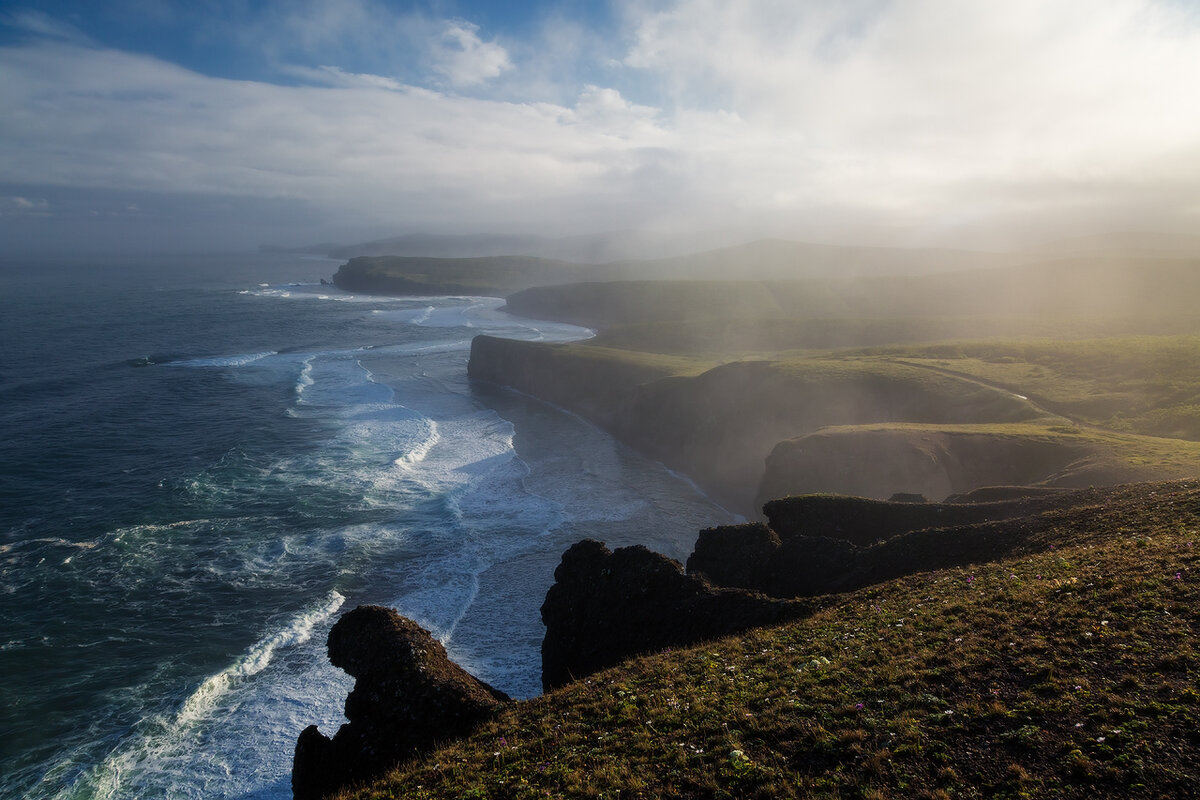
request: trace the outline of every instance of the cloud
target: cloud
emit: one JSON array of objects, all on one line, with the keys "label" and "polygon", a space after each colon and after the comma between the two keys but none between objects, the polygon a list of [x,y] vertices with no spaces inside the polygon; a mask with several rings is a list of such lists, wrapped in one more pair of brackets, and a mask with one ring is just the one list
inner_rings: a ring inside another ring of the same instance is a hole
[{"label": "cloud", "polygon": [[497,77],[512,67],[507,50],[494,42],[483,42],[478,35],[478,26],[464,20],[450,20],[445,23],[438,37],[430,43],[432,68],[456,87],[476,86]]},{"label": "cloud", "polygon": [[86,44],[90,41],[88,36],[74,26],[38,11],[25,9],[0,14],[0,25],[6,25],[22,31],[28,34],[82,44]]},{"label": "cloud", "polygon": [[[768,148],[779,170],[759,185],[766,197],[792,183],[794,197],[806,203],[818,193],[833,204],[852,203],[892,210],[899,219],[935,216],[964,202],[993,203],[995,198],[978,192],[983,186],[1029,186],[1030,192],[1003,193],[1010,204],[1043,209],[1055,201],[1078,206],[1081,194],[1119,204],[1129,186],[1150,187],[1200,179],[1195,142],[1200,141],[1200,106],[1187,99],[1200,78],[1200,28],[1195,11],[1172,3],[1143,0],[1082,0],[943,3],[939,0],[863,1],[840,4],[682,0],[667,5],[630,2],[624,7],[632,42],[623,64],[655,78],[671,106],[685,113],[722,109],[738,114],[757,147]],[[744,138],[735,151],[739,160],[751,155]],[[1169,205],[1171,190],[1159,194]]]},{"label": "cloud", "polygon": [[66,185],[154,192],[180,191],[302,200],[323,206],[334,218],[444,227],[450,221],[476,227],[518,224],[523,217],[561,220],[597,209],[593,197],[612,197],[617,187],[602,185],[607,178],[627,172],[626,156],[658,136],[635,110],[616,100],[603,129],[579,124],[580,114],[565,105],[481,100],[395,84],[354,88],[292,87],[205,77],[154,59],[117,52],[49,44],[0,51],[0,70],[12,79],[0,86],[0,103],[23,112],[0,117],[0,137],[11,145],[0,152],[0,175],[6,183]]},{"label": "cloud", "polygon": [[[492,40],[471,22],[389,12],[369,0],[311,3],[311,15],[262,19],[257,30],[288,76],[303,86],[208,77],[161,60],[58,40],[0,49],[0,183],[29,187],[69,186],[153,193],[187,192],[305,206],[342,225],[376,224],[381,234],[402,230],[593,230],[667,220],[704,226],[750,224],[778,233],[815,238],[904,237],[962,244],[989,226],[1012,231],[1091,225],[1194,230],[1200,210],[1200,107],[1191,99],[1200,80],[1200,23],[1195,12],[1166,0],[1011,0],[1007,3],[861,0],[837,4],[780,0],[626,1],[619,6],[621,35],[603,41],[558,16],[532,31],[528,40]],[[29,197],[46,194],[23,188],[9,193]],[[353,61],[349,51],[375,54]]]},{"label": "cloud", "polygon": [[284,72],[302,79],[308,82],[327,86],[345,88],[372,88],[398,91],[403,89],[404,85],[396,79],[373,74],[348,72],[336,66],[324,65],[314,68],[297,65],[287,65],[282,68]]},{"label": "cloud", "polygon": [[0,216],[6,215],[11,216],[49,216],[51,212],[51,204],[46,198],[33,198],[21,196],[0,196]]}]

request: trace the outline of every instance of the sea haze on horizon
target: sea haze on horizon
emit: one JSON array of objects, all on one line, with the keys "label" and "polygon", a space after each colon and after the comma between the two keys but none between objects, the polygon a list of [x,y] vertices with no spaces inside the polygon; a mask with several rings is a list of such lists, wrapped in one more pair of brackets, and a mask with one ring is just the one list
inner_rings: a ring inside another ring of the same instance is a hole
[{"label": "sea haze on horizon", "polygon": [[432,630],[464,667],[518,697],[539,690],[540,605],[562,550],[588,535],[616,546],[640,542],[681,559],[689,551],[699,528],[730,520],[690,486],[578,419],[515,393],[468,383],[465,366],[471,337],[482,332],[533,340],[565,340],[587,335],[581,328],[509,317],[490,298],[386,298],[353,296],[317,282],[336,267],[330,260],[272,255],[1,265],[0,330],[7,354],[0,381],[0,723],[6,732],[0,760],[0,795],[34,797],[290,797],[289,772],[294,737],[309,723],[333,733],[351,680],[326,662],[324,636],[340,612],[366,602],[394,606]]}]

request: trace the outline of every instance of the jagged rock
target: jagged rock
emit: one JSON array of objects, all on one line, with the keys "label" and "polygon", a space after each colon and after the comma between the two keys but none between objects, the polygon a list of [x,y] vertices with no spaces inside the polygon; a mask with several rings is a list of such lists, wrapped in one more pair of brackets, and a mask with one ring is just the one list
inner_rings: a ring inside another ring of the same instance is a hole
[{"label": "jagged rock", "polygon": [[770,528],[784,541],[795,536],[826,536],[844,539],[861,546],[868,546],[884,539],[917,530],[968,525],[1021,517],[1080,501],[1083,496],[1079,490],[1026,491],[1022,494],[978,495],[988,502],[922,503],[896,502],[841,495],[811,494],[786,497],[769,501],[762,507]]},{"label": "jagged rock", "polygon": [[842,538],[813,536],[796,536],[781,541],[775,532],[760,523],[708,529],[701,531],[694,550],[687,563],[687,574],[704,577],[716,586],[746,589],[778,598],[807,597],[834,591],[859,567],[859,548]]},{"label": "jagged rock", "polygon": [[683,574],[680,563],[638,545],[610,551],[601,541],[583,540],[567,550],[555,572],[555,583],[548,592],[540,613],[547,629],[542,648],[543,684],[547,691],[615,664],[634,655],[721,637],[756,627],[804,617],[812,613],[813,606],[805,602],[773,599],[742,590],[715,588],[701,578]]},{"label": "jagged rock", "polygon": [[345,715],[348,720],[331,740],[314,726],[307,727],[298,738],[293,762],[292,787],[296,800],[319,799],[342,787],[378,776],[399,762],[429,749],[438,742],[466,735],[510,698],[450,662],[443,646],[423,628],[391,609],[375,606],[361,606],[344,615],[330,630],[327,644],[330,661],[358,680],[346,700]]},{"label": "jagged rock", "polygon": [[716,586],[745,588],[760,591],[771,582],[770,572],[773,560],[781,544],[778,535],[761,522],[748,524],[720,526],[701,530],[693,551],[686,564],[688,575],[703,576]]},{"label": "jagged rock", "polygon": [[693,555],[688,560],[688,574],[701,574],[715,586],[742,588],[778,598],[808,597],[853,589],[913,573],[994,560],[1023,549],[1037,548],[1036,538],[1057,510],[1095,502],[1095,492],[1081,490],[1037,493],[977,504],[900,503],[831,495],[815,495],[786,498],[770,502],[763,509],[772,527],[756,523],[701,530]]}]

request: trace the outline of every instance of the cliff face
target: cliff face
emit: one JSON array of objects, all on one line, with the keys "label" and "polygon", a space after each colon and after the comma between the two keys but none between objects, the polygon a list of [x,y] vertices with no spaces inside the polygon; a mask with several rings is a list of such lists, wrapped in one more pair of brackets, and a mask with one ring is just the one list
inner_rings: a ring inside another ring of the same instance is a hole
[{"label": "cliff face", "polygon": [[817,495],[784,498],[767,503],[764,510],[771,525],[753,524],[720,527],[702,531],[687,565],[688,574],[702,576],[715,585],[757,591],[773,597],[801,597],[846,591],[913,573],[991,561],[1019,551],[1039,549],[1038,536],[1051,527],[1049,513],[1096,503],[1101,495],[1094,490],[1045,493],[981,503],[894,503],[856,497]]},{"label": "cliff face", "polygon": [[317,800],[341,788],[379,776],[399,762],[432,748],[438,742],[466,735],[509,699],[506,695],[470,675],[448,659],[445,649],[424,629],[390,609],[376,606],[361,606],[343,616],[331,629],[327,643],[330,661],[357,679],[346,701],[345,715],[349,721],[331,739],[321,734],[316,725],[306,728],[298,738],[293,761],[292,786],[296,800]]},{"label": "cliff face", "polygon": [[532,342],[523,342],[487,336],[476,336],[472,342],[468,373],[471,378],[510,387],[572,411],[610,430],[618,424],[638,386],[671,375],[676,359],[640,359],[633,354],[610,351],[603,348],[566,347]]},{"label": "cliff face", "polygon": [[1072,435],[1015,435],[953,431],[889,429],[830,429],[780,442],[769,455],[758,493],[759,503],[791,493],[801,486],[807,492],[825,492],[883,499],[897,492],[914,493],[937,499],[987,486],[1038,484],[1051,487],[1080,488],[1092,485],[1109,485],[1139,477],[1132,469],[1122,471],[1092,440]]},{"label": "cliff face", "polygon": [[1043,535],[1055,528],[1055,513],[1101,503],[1105,495],[1100,490],[1035,494],[976,504],[904,503],[819,495],[784,498],[766,505],[771,524],[751,523],[702,530],[684,573],[678,563],[638,546],[609,551],[602,543],[589,540],[574,545],[563,556],[541,611],[546,630],[543,646],[543,686],[548,690],[611,666],[634,655],[691,644],[809,615],[817,606],[806,598],[852,590],[914,573],[992,561],[1014,553],[1038,551],[1048,546]]},{"label": "cliff face", "polygon": [[804,602],[772,599],[737,589],[715,589],[703,580],[683,574],[681,564],[640,546],[609,551],[602,543],[586,539],[565,552],[541,611],[546,630],[542,651],[544,687],[549,690],[616,664],[634,655],[690,644],[810,615],[813,607]]},{"label": "cliff face", "polygon": [[452,294],[501,296],[532,285],[577,280],[580,274],[581,265],[529,256],[494,256],[463,258],[448,258],[382,255],[354,257],[341,266],[333,276],[333,283],[340,288],[360,293],[405,296],[440,295]]},{"label": "cliff face", "polygon": [[1086,493],[1063,489],[1036,489],[1025,487],[994,487],[944,502],[900,502],[877,500],[856,496],[818,494],[783,497],[766,502],[762,508],[772,532],[783,539],[801,536],[833,536],[860,546],[868,546],[883,539],[923,529],[951,527],[1001,521],[1035,514],[1067,505],[1075,505]]},{"label": "cliff face", "polygon": [[[713,497],[739,513],[755,516],[760,505],[756,500],[767,457],[779,442],[824,426],[872,422],[934,423],[1028,419],[1038,413],[1010,394],[900,365],[815,363],[800,367],[778,362],[750,361],[728,363],[695,376],[671,374],[683,361],[591,346],[567,347],[480,337],[474,339],[469,367],[470,377],[512,387],[568,409],[598,424],[649,457],[687,474]],[[897,479],[888,490],[853,493],[887,497],[913,482]],[[799,483],[784,487],[778,494],[821,489],[819,485]],[[957,487],[939,488],[929,496],[942,498]],[[897,475],[906,474],[908,465],[899,465]]]}]

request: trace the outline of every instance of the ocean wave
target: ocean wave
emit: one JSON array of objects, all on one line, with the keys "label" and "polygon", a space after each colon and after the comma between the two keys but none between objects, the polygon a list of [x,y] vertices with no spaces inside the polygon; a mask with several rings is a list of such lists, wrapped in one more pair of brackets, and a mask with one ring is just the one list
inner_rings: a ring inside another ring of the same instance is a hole
[{"label": "ocean wave", "polygon": [[277,351],[266,351],[264,352],[234,355],[197,358],[168,362],[171,366],[192,367],[234,367],[243,366],[278,354]]},{"label": "ocean wave", "polygon": [[310,639],[316,626],[332,617],[343,605],[346,598],[336,591],[331,591],[323,604],[294,616],[283,628],[257,642],[241,657],[227,668],[205,680],[184,702],[175,718],[175,726],[192,724],[208,717],[229,691],[238,682],[263,671],[269,665],[277,649],[303,644]]},{"label": "ocean wave", "polygon": [[[326,626],[347,599],[336,591],[330,591],[324,601],[292,616],[278,629],[260,639],[229,666],[205,680],[185,698],[176,712],[151,714],[135,725],[133,731],[100,763],[83,773],[68,787],[50,795],[61,800],[88,798],[94,800],[131,796],[191,797],[238,796],[256,782],[256,776],[234,768],[227,758],[249,758],[254,763],[267,756],[268,748],[281,743],[270,741],[271,736],[293,738],[296,732],[255,728],[254,733],[263,735],[262,741],[253,738],[240,742],[240,747],[223,746],[210,753],[204,743],[221,734],[221,725],[254,727],[261,720],[259,715],[237,718],[243,704],[276,691],[273,686],[254,686],[257,677],[271,665],[278,652],[307,643],[318,628]],[[67,759],[49,770],[39,789],[48,788],[47,782],[60,779],[78,765]],[[271,684],[290,681],[294,676],[289,672]],[[341,686],[333,686],[333,692],[345,692]],[[278,719],[267,724],[277,726]]]}]

